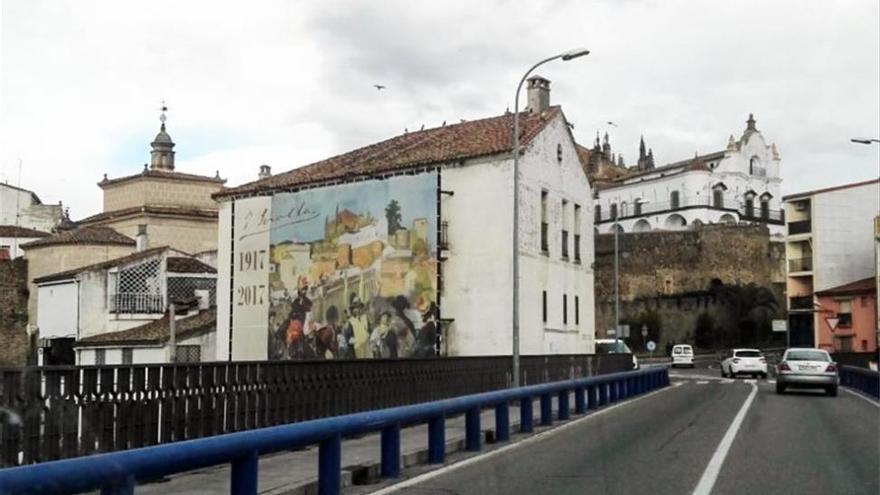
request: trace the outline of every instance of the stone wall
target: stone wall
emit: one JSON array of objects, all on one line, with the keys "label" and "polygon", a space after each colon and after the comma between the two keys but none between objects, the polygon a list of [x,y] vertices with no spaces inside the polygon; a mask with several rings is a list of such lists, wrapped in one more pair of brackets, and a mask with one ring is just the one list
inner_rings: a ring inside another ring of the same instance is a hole
[{"label": "stone wall", "polygon": [[[643,318],[646,313],[653,313],[662,328],[658,343],[662,346],[667,341],[692,342],[697,317],[705,311],[718,323],[727,317],[724,309],[707,290],[711,284],[738,285],[754,284],[773,290],[780,307],[784,307],[784,243],[771,241],[767,227],[748,225],[707,225],[697,229],[676,232],[662,231],[623,234],[619,235],[620,321]],[[599,235],[596,242],[596,327],[601,335],[614,326],[614,242],[613,235]]]},{"label": "stone wall", "polygon": [[27,260],[21,258],[13,260],[0,260],[0,367],[22,366],[26,364],[29,348],[28,336],[26,328],[27,322],[27,299],[28,295],[27,280]]},{"label": "stone wall", "polygon": [[183,206],[196,208],[217,209],[217,204],[210,195],[222,189],[222,184],[218,182],[206,182],[148,177],[142,177],[116,184],[104,185],[104,208],[105,212],[146,205],[163,206]]}]

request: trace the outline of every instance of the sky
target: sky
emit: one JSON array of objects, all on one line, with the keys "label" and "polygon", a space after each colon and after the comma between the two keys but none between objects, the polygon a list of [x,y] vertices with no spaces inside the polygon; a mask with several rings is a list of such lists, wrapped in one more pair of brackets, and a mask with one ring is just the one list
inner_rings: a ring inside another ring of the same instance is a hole
[{"label": "sky", "polygon": [[102,211],[102,197],[97,181],[137,173],[149,159],[149,145],[158,130],[161,101],[168,102],[168,132],[177,144],[177,170],[214,176],[217,170],[230,186],[254,180],[262,163],[279,173],[414,129],[502,114],[513,102],[516,85],[523,73],[538,60],[580,46],[591,50],[590,56],[543,66],[538,72],[552,81],[551,104],[561,104],[579,142],[589,145],[598,132],[609,133],[613,149],[634,165],[641,134],[660,165],[725,148],[729,134],[740,137],[750,112],[767,140],[776,143],[781,157],[784,194],[878,177],[880,147],[852,144],[851,136],[880,137],[880,4],[877,0],[597,1],[321,1],[182,1],[2,0],[0,4],[0,180],[34,190],[45,203],[64,202],[74,220]]}]

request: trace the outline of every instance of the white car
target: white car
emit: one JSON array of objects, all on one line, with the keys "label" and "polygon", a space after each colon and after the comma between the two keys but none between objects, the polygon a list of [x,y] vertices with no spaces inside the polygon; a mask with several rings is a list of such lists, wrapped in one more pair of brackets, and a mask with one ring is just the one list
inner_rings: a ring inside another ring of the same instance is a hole
[{"label": "white car", "polygon": [[751,375],[756,377],[767,378],[768,368],[767,362],[761,351],[756,349],[733,349],[727,353],[726,357],[721,363],[721,373],[722,377],[736,377],[741,374]]},{"label": "white car", "polygon": [[631,350],[625,343],[623,340],[611,339],[597,339],[595,342],[595,354],[632,354],[633,369],[636,370],[640,368],[636,355]]},{"label": "white car", "polygon": [[785,351],[782,359],[777,366],[776,389],[778,394],[784,393],[787,388],[823,388],[829,396],[837,396],[838,392],[839,379],[837,365],[833,362],[829,353],[825,350],[812,348],[792,348]]},{"label": "white car", "polygon": [[683,366],[688,366],[692,368],[694,367],[694,354],[692,346],[684,344],[674,345],[671,352],[672,362],[672,367]]}]

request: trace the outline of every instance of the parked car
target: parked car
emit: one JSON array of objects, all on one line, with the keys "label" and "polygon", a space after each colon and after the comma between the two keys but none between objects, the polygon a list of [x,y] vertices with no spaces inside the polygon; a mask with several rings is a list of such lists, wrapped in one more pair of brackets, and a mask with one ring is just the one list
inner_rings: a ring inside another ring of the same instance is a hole
[{"label": "parked car", "polygon": [[692,368],[694,367],[694,355],[692,346],[685,344],[674,345],[671,352],[672,362],[672,367],[683,366],[688,366]]},{"label": "parked car", "polygon": [[640,368],[637,357],[635,355],[623,340],[613,339],[597,339],[595,342],[595,354],[632,354],[633,369],[635,370]]},{"label": "parked car", "polygon": [[721,373],[722,377],[731,377],[735,378],[741,374],[746,374],[767,379],[768,369],[767,362],[761,351],[756,349],[733,349],[727,353],[725,358],[721,363]]},{"label": "parked car", "polygon": [[832,361],[830,354],[826,350],[810,348],[791,348],[786,351],[777,367],[776,390],[778,394],[784,393],[787,388],[823,388],[831,396],[837,396],[839,381],[838,368],[836,363]]}]

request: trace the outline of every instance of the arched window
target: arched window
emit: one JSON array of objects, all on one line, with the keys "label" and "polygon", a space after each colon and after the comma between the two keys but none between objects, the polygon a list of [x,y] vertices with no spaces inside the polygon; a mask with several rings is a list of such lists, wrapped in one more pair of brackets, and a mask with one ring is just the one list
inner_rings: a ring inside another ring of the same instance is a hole
[{"label": "arched window", "polygon": [[635,223],[633,227],[633,232],[649,232],[651,229],[649,222],[644,219],[641,219]]},{"label": "arched window", "polygon": [[624,201],[624,202],[621,203],[621,212],[620,210],[621,217],[626,217],[628,214],[628,203]]},{"label": "arched window", "polygon": [[615,202],[610,205],[610,213],[611,219],[617,219],[618,217],[618,206]]},{"label": "arched window", "polygon": [[719,188],[715,188],[717,189],[713,189],[713,207],[718,208],[724,208],[723,194],[723,190]]},{"label": "arched window", "polygon": [[762,219],[765,220],[769,219],[770,214],[769,207],[769,202],[772,197],[769,193],[765,193],[760,196],[760,214]]},{"label": "arched window", "polygon": [[672,191],[670,194],[670,208],[673,209],[678,209],[680,206],[680,200],[679,191],[675,190],[677,191]]},{"label": "arched window", "polygon": [[752,218],[755,216],[754,211],[754,203],[755,193],[752,191],[745,193],[744,214],[746,218]]},{"label": "arched window", "polygon": [[687,223],[684,217],[677,214],[673,214],[665,219],[664,224],[664,229],[669,230],[683,230],[687,227]]},{"label": "arched window", "polygon": [[634,203],[634,215],[638,216],[642,214],[642,203],[640,199],[637,199]]}]

